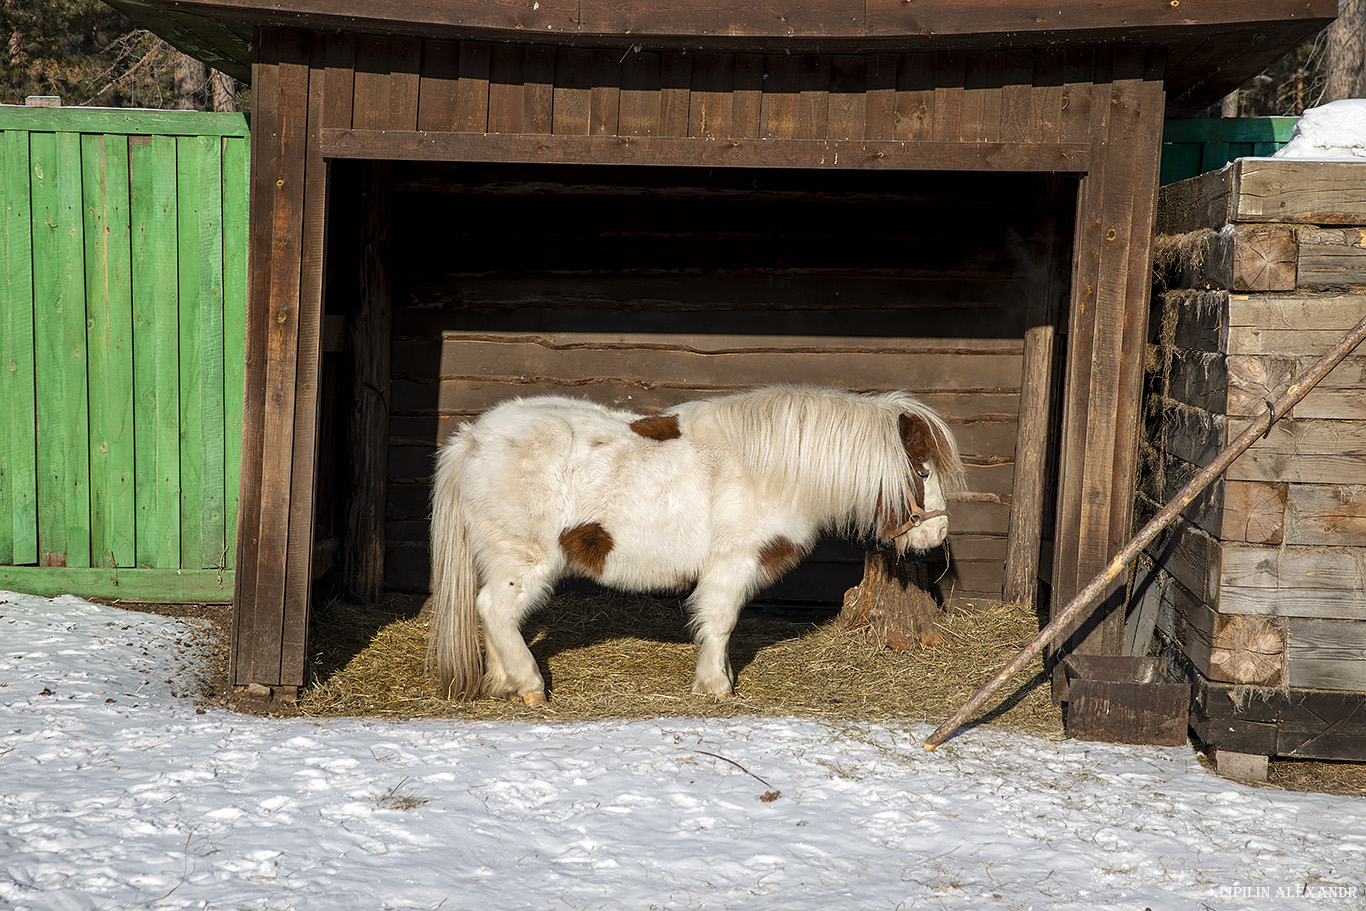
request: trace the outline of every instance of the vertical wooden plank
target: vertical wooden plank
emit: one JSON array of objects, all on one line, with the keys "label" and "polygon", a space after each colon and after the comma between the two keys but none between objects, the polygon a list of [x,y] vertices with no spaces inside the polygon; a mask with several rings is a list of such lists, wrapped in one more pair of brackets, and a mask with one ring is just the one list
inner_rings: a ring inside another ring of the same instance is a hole
[{"label": "vertical wooden plank", "polygon": [[202,393],[205,381],[203,362],[206,355],[197,323],[204,318],[213,319],[221,339],[221,323],[209,314],[220,309],[221,288],[215,300],[202,300],[205,246],[200,223],[206,196],[217,199],[218,178],[207,184],[202,179],[201,162],[205,150],[200,137],[180,137],[176,139],[175,171],[177,258],[177,283],[180,305],[174,322],[161,324],[162,330],[178,332],[177,388],[179,393],[178,426],[183,437],[179,451],[179,484],[175,493],[179,500],[178,541],[183,568],[200,569],[203,544],[204,449],[202,443],[209,422],[202,412]]},{"label": "vertical wooden plank", "polygon": [[693,70],[692,97],[689,113],[688,136],[708,138],[731,135],[734,97],[735,54],[705,53],[697,54],[697,63]]},{"label": "vertical wooden plank", "polygon": [[60,436],[61,424],[58,420],[64,396],[64,373],[58,369],[63,351],[58,268],[59,253],[53,236],[59,223],[56,177],[58,170],[55,133],[34,133],[30,141],[32,180],[31,194],[35,361],[38,472],[36,489],[39,560],[40,565],[65,565],[66,529],[62,495],[65,485],[65,441]]},{"label": "vertical wooden plank", "polygon": [[488,131],[490,55],[490,45],[484,42],[462,41],[460,45],[459,70],[459,81],[455,130],[462,132],[475,132],[482,133]]},{"label": "vertical wooden plank", "polygon": [[661,115],[662,57],[659,53],[646,51],[639,52],[631,51],[625,57],[622,64],[619,121],[619,136],[648,136],[658,134]]},{"label": "vertical wooden plank", "polygon": [[63,365],[65,396],[62,408],[64,424],[62,435],[67,440],[66,465],[67,567],[87,567],[91,565],[91,516],[89,486],[89,407],[87,321],[85,291],[80,136],[74,132],[57,135],[57,156],[60,223],[56,230],[60,260],[60,306],[63,324]]},{"label": "vertical wooden plank", "polygon": [[938,69],[938,55],[931,53],[912,53],[901,55],[898,61],[894,128],[893,139],[905,141],[925,141],[935,139],[936,125],[935,107],[937,99],[936,84]]},{"label": "vertical wooden plank", "polygon": [[555,47],[548,45],[533,45],[526,48],[523,77],[524,86],[523,119],[522,132],[547,135],[553,131],[553,120]]},{"label": "vertical wooden plank", "polygon": [[588,135],[591,130],[591,99],[592,77],[594,70],[594,54],[591,50],[582,48],[559,48],[556,60],[553,119],[553,133],[567,135]]},{"label": "vertical wooden plank", "polygon": [[878,53],[867,57],[867,95],[863,136],[868,139],[889,140],[894,139],[896,127],[896,88],[898,55],[887,53]]},{"label": "vertical wooden plank", "polygon": [[790,139],[796,137],[797,105],[800,91],[801,59],[787,55],[769,55],[765,58],[766,76],[761,104],[761,137],[769,139]]},{"label": "vertical wooden plank", "polygon": [[[429,132],[455,132],[459,76],[459,42],[429,39],[423,42],[417,129]],[[327,78],[327,92],[329,101],[325,103],[325,110],[330,110],[330,100],[334,93],[333,72],[329,59]],[[329,127],[332,119],[329,115],[325,115]]]},{"label": "vertical wooden plank", "polygon": [[229,678],[233,685],[245,685],[261,679],[263,659],[257,644],[262,637],[273,635],[278,644],[280,621],[278,605],[264,603],[258,580],[262,561],[261,525],[264,493],[268,340],[274,265],[271,233],[276,220],[277,181],[282,181],[280,104],[280,38],[278,29],[261,29],[256,32],[257,46],[253,69],[253,105],[249,177],[249,295],[244,336],[243,408],[238,531]]},{"label": "vertical wooden plank", "polygon": [[225,528],[227,552],[226,567],[237,567],[236,532],[239,519],[244,393],[244,375],[249,271],[247,251],[249,231],[248,212],[250,143],[246,138],[224,137],[223,144],[222,203],[223,209],[224,305],[224,475]]},{"label": "vertical wooden plank", "polygon": [[689,135],[692,70],[693,55],[684,51],[673,50],[664,52],[661,75],[660,135],[682,137]]},{"label": "vertical wooden plank", "polygon": [[593,75],[590,103],[590,135],[617,135],[619,127],[620,91],[621,78],[620,51],[608,49],[601,49],[594,52]]},{"label": "vertical wooden plank", "polygon": [[795,133],[796,138],[815,139],[826,139],[829,117],[831,66],[829,54],[806,54],[801,57],[801,63]]},{"label": "vertical wooden plank", "polygon": [[352,124],[355,129],[380,130],[388,129],[390,124],[391,91],[390,64],[391,38],[373,35],[359,35],[356,40],[354,84],[354,102],[352,114]]},{"label": "vertical wooden plank", "polygon": [[199,517],[197,551],[187,546],[194,536],[182,532],[184,560],[192,568],[215,568],[225,566],[228,532],[225,522],[225,450],[224,429],[226,418],[225,389],[225,299],[223,199],[221,190],[223,175],[222,142],[216,137],[209,136],[180,141],[181,147],[195,147],[194,167],[181,169],[201,186],[194,229],[199,249],[196,257],[198,269],[194,306],[181,308],[195,313],[191,330],[197,337],[198,385],[188,387],[187,394],[198,411],[202,435],[191,443],[199,452],[199,490],[186,493],[198,499],[195,510]]},{"label": "vertical wooden plank", "polygon": [[1035,80],[1034,51],[1011,51],[1002,56],[1001,112],[998,136],[1002,142],[1022,142],[1037,138],[1038,123],[1034,115],[1033,100],[1036,93]]},{"label": "vertical wooden plank", "polygon": [[123,135],[83,135],[82,150],[87,290],[91,449],[92,561],[97,566],[136,567],[134,478],[133,365],[131,255],[129,201],[128,140]]},{"label": "vertical wooden plank", "polygon": [[179,504],[178,301],[174,139],[167,137],[134,137],[129,144],[133,360],[134,484],[136,565],[159,568],[179,568]]},{"label": "vertical wooden plank", "polygon": [[[1074,293],[1063,451],[1066,461],[1059,498],[1059,550],[1075,556],[1075,566],[1055,566],[1055,608],[1093,576],[1128,537],[1136,469],[1137,426],[1147,308],[1149,240],[1157,190],[1157,162],[1162,116],[1162,53],[1127,47],[1098,55],[1095,85],[1101,91],[1093,115],[1093,168],[1079,220],[1077,268]],[[1113,594],[1071,638],[1065,647],[1096,654],[1121,654],[1123,647],[1122,593]]]},{"label": "vertical wooden plank", "polygon": [[1065,53],[1062,49],[1052,48],[1038,51],[1035,61],[1034,90],[1031,97],[1031,118],[1035,125],[1029,136],[1036,141],[1049,142],[1060,142]]},{"label": "vertical wooden plank", "polygon": [[[1151,249],[1159,183],[1159,170],[1165,99],[1166,49],[1131,47],[1118,53],[1114,102],[1118,109],[1112,116],[1112,150],[1123,150],[1122,166],[1129,176],[1128,196],[1115,204],[1115,229],[1126,256],[1115,290],[1123,299],[1122,333],[1118,341],[1117,418],[1115,457],[1110,470],[1112,501],[1106,559],[1123,547],[1132,533],[1132,509],[1137,480],[1138,448],[1142,401],[1143,361],[1147,336],[1151,275]],[[1116,620],[1122,638],[1123,616]]]},{"label": "vertical wooden plank", "polygon": [[150,319],[145,328],[151,332],[152,368],[152,433],[154,509],[151,538],[155,552],[154,565],[159,568],[181,568],[181,454],[180,297],[180,287],[177,274],[182,252],[179,247],[179,206],[177,196],[177,151],[175,137],[153,136],[148,144],[153,163],[148,174],[150,204],[142,225],[147,244],[144,254],[145,279],[155,285],[147,290],[151,299]]},{"label": "vertical wooden plank", "polygon": [[[1089,395],[1094,348],[1098,274],[1100,266],[1101,218],[1105,186],[1105,157],[1108,152],[1108,104],[1091,113],[1091,100],[1109,92],[1110,52],[1069,49],[1066,64],[1063,119],[1064,140],[1084,135],[1091,145],[1092,169],[1080,183],[1076,221],[1065,374],[1052,588],[1052,608],[1057,609],[1085,584],[1083,564],[1093,566],[1097,556],[1092,542],[1083,541],[1082,478],[1087,452],[1087,432],[1091,419]],[[1050,654],[1077,647],[1078,641],[1064,642]]]},{"label": "vertical wooden plank", "polygon": [[384,585],[385,515],[391,369],[390,168],[387,162],[366,162],[362,166],[361,258],[357,274],[361,306],[351,326],[351,347],[354,357],[353,393],[356,404],[350,415],[347,446],[351,454],[348,507],[345,519],[343,574],[347,591],[364,602],[375,603],[382,597]]},{"label": "vertical wooden plank", "polygon": [[499,44],[492,49],[490,61],[488,116],[488,132],[493,133],[518,133],[523,131],[523,113],[525,94],[522,83],[525,49],[521,44]]},{"label": "vertical wooden plank", "polygon": [[3,211],[4,294],[2,302],[5,333],[4,347],[0,348],[0,419],[4,424],[0,487],[0,545],[5,559],[14,564],[37,564],[39,557],[37,526],[37,408],[35,362],[36,357],[32,233],[31,168],[28,131],[0,132],[0,160],[5,165],[0,180],[6,194]]},{"label": "vertical wooden plank", "polygon": [[865,138],[865,126],[867,115],[869,82],[868,78],[869,60],[865,56],[839,55],[831,58],[827,138],[860,140]]},{"label": "vertical wooden plank", "polygon": [[960,52],[939,52],[935,58],[934,113],[931,138],[936,141],[956,141],[966,138],[964,134],[964,112],[968,55]]},{"label": "vertical wooden plank", "polygon": [[307,32],[298,37],[303,98],[291,98],[301,122],[299,133],[286,138],[286,157],[298,158],[302,172],[300,260],[296,296],[298,313],[296,391],[290,489],[285,614],[282,631],[279,683],[296,688],[304,683],[307,663],[308,624],[312,591],[312,560],[316,527],[315,504],[319,438],[324,255],[327,167],[321,156],[320,144],[322,99],[325,92],[320,47],[308,45]]},{"label": "vertical wooden plank", "polygon": [[1052,429],[1056,329],[1070,271],[1070,246],[1063,236],[1073,222],[1061,208],[1067,193],[1063,179],[1054,175],[1042,181],[1044,189],[1039,204],[1039,226],[1029,251],[1039,266],[1039,279],[1031,283],[1026,309],[1026,326],[1013,482],[1002,599],[1034,608],[1036,601],[1045,503],[1047,456]]},{"label": "vertical wooden plank", "polygon": [[1002,76],[1003,58],[1001,54],[979,52],[968,55],[962,113],[961,138],[970,141],[999,141],[1002,111]]},{"label": "vertical wooden plank", "polygon": [[735,54],[731,114],[731,135],[737,138],[759,138],[762,130],[762,109],[766,61],[763,55],[752,53]]},{"label": "vertical wooden plank", "polygon": [[39,410],[39,550],[42,564],[78,567],[90,566],[90,525],[86,321],[81,206],[80,136],[74,133],[34,134],[31,143],[33,175],[33,251],[35,275],[35,338],[37,342],[36,378]]},{"label": "vertical wooden plank", "polygon": [[396,36],[390,40],[389,71],[390,92],[389,97],[389,128],[394,130],[411,131],[417,129],[421,64],[423,44],[421,39],[405,36]]},{"label": "vertical wooden plank", "polygon": [[[350,129],[353,123],[355,88],[356,34],[351,33],[330,33],[325,36],[325,66],[326,94],[324,100],[324,117],[327,128]],[[437,55],[437,61],[446,61],[445,56]],[[439,100],[440,92],[433,92],[433,96]],[[424,55],[424,62],[430,59],[432,55]],[[453,119],[456,115],[452,110],[448,116]],[[449,62],[453,67],[456,63],[452,58]],[[453,101],[446,99],[447,103],[453,105]]]}]

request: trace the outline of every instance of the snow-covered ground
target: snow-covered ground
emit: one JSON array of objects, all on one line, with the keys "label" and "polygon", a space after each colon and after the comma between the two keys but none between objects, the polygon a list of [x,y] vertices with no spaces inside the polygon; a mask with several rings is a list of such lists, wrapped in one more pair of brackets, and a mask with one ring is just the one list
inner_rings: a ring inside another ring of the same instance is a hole
[{"label": "snow-covered ground", "polygon": [[964,908],[1049,909],[1366,908],[1366,800],[1255,789],[1212,776],[1190,750],[1050,741],[1003,731],[971,729],[931,754],[919,745],[929,729],[888,724],[835,724],[777,718],[538,725],[271,719],[200,708],[183,695],[204,659],[193,644],[194,622],[133,613],[64,596],[53,600],[0,592],[0,907],[16,909],[149,908],[276,909],[725,909]]}]

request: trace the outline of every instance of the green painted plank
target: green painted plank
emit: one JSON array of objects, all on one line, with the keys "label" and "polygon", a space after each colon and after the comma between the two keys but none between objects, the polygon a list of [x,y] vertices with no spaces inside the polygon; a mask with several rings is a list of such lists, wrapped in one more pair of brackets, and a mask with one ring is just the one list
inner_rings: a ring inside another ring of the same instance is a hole
[{"label": "green painted plank", "polygon": [[58,108],[33,108],[25,106],[0,106],[0,130],[140,135],[182,136],[197,135],[246,137],[249,133],[248,120],[243,114],[169,111],[133,109],[68,107]]},{"label": "green painted plank", "polygon": [[60,222],[55,233],[58,277],[63,345],[61,369],[64,374],[64,397],[60,417],[63,423],[62,435],[65,440],[66,484],[63,494],[67,527],[66,566],[75,568],[91,566],[91,517],[89,461],[89,409],[86,289],[84,263],[84,232],[81,154],[81,136],[74,133],[58,133],[56,139],[57,167],[57,188]]},{"label": "green painted plank", "polygon": [[59,194],[59,167],[56,134],[34,134],[31,138],[32,250],[33,260],[35,363],[38,421],[38,540],[39,562],[65,564],[67,557],[67,529],[65,503],[67,448],[63,416],[66,390],[64,323],[62,309],[61,250],[59,235],[62,222]]},{"label": "green painted plank", "polygon": [[202,146],[197,179],[204,190],[201,200],[200,233],[200,286],[198,304],[200,312],[196,322],[200,356],[199,410],[202,422],[201,452],[200,568],[226,567],[228,530],[225,523],[225,418],[224,260],[223,255],[222,140],[216,136],[192,140]]},{"label": "green painted plank", "polygon": [[213,304],[201,299],[204,250],[201,241],[205,227],[202,221],[206,196],[217,195],[217,182],[205,187],[200,170],[204,150],[197,138],[180,138],[176,141],[177,243],[177,276],[180,305],[176,325],[179,337],[178,384],[180,392],[179,426],[182,437],[179,455],[180,501],[179,536],[182,567],[194,569],[201,568],[202,541],[203,439],[206,422],[202,413],[201,391],[205,381],[201,340],[197,325]]},{"label": "green painted plank", "polygon": [[151,569],[116,569],[102,568],[78,569],[0,566],[0,590],[20,592],[43,597],[71,594],[88,598],[117,599],[155,603],[230,603],[232,599],[233,571],[206,570],[190,571]]},{"label": "green painted plank", "polygon": [[35,386],[35,360],[31,219],[29,136],[25,132],[9,131],[0,134],[0,190],[4,191],[3,226],[4,263],[1,326],[5,335],[0,347],[0,422],[4,425],[0,456],[0,545],[0,563],[30,564],[38,563],[37,516],[37,404]]},{"label": "green painted plank", "polygon": [[130,141],[130,218],[132,226],[134,369],[135,473],[137,563],[141,567],[180,568],[179,529],[179,406],[177,246],[175,140],[169,137],[140,137]]},{"label": "green painted plank", "polygon": [[1291,136],[1298,117],[1260,117],[1256,118],[1226,118],[1170,119],[1164,122],[1163,143],[1188,142],[1202,143],[1211,142],[1266,142],[1285,143]]},{"label": "green painted plank", "polygon": [[82,152],[85,225],[89,364],[92,557],[96,566],[135,566],[135,516],[133,492],[133,367],[128,188],[128,144],[125,136],[82,135]]},{"label": "green painted plank", "polygon": [[235,567],[239,494],[245,363],[245,332],[248,278],[247,257],[250,147],[247,138],[223,139],[223,172],[222,179],[224,283],[224,323],[225,478],[224,483],[227,567]]}]

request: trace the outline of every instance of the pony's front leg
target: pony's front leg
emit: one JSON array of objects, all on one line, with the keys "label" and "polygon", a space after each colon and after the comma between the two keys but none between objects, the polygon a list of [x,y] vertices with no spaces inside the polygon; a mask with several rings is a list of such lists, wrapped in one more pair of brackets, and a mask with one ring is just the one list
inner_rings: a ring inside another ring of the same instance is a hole
[{"label": "pony's front leg", "polygon": [[708,576],[701,579],[688,601],[698,650],[696,670],[692,688],[693,694],[724,696],[733,695],[734,677],[728,653],[729,638],[736,624],[738,615],[747,595],[747,586],[737,585],[733,579],[716,576]]},{"label": "pony's front leg", "polygon": [[520,696],[529,704],[540,704],[546,702],[544,680],[520,630],[520,621],[549,595],[551,587],[544,579],[493,579],[481,589],[477,599],[477,608],[483,625],[486,659],[484,690],[487,695],[498,697]]}]

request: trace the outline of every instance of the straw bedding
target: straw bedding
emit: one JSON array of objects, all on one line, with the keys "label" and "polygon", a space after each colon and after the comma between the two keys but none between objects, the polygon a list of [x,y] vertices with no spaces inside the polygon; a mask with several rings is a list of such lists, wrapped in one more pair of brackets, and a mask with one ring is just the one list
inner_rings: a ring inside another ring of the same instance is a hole
[{"label": "straw bedding", "polygon": [[[416,599],[392,596],[378,606],[358,607],[334,600],[314,620],[314,686],[301,693],[298,709],[305,714],[459,718],[481,720],[583,720],[669,716],[719,717],[779,715],[834,719],[940,721],[948,716],[1040,629],[1034,611],[991,601],[950,600],[942,619],[944,642],[939,648],[899,653],[872,644],[864,632],[842,628],[833,611],[771,607],[746,609],[731,640],[731,657],[738,676],[736,697],[724,700],[689,693],[695,654],[680,601],[610,593],[560,594],[522,626],[549,685],[550,706],[529,708],[516,701],[493,699],[454,703],[440,698],[425,668],[426,618]],[[1040,663],[1008,685],[995,707],[978,720],[1061,736],[1061,721]]]}]

